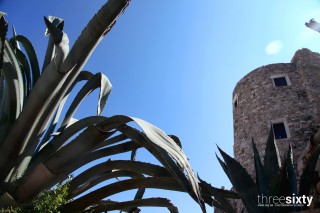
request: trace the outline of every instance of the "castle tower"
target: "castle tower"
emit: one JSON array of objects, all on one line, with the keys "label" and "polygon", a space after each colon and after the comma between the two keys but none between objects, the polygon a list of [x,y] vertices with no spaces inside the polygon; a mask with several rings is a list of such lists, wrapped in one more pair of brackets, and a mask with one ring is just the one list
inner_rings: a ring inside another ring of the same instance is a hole
[{"label": "castle tower", "polygon": [[312,52],[307,49],[301,49],[296,52],[290,63],[273,64],[261,67],[254,70],[241,79],[237,84],[233,93],[233,111],[234,133],[234,157],[247,169],[250,174],[254,174],[253,151],[252,152],[251,138],[253,138],[256,144],[261,156],[264,156],[264,151],[270,127],[273,128],[277,145],[281,156],[285,156],[288,146],[289,141],[292,145],[295,164],[301,159],[303,151],[309,142],[312,134],[316,132],[319,127],[320,121],[320,54]]}]

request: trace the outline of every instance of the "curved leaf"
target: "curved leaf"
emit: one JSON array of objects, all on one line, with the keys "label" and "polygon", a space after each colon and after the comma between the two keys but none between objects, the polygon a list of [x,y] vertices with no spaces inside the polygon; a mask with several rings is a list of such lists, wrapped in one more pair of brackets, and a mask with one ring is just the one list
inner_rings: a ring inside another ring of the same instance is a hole
[{"label": "curved leaf", "polygon": [[[38,148],[40,148],[43,144],[47,142],[53,133],[56,127],[62,112],[62,110],[70,93],[76,84],[80,82],[81,81],[90,79],[93,75],[91,72],[86,71],[82,71],[77,77],[73,84],[65,95],[63,99],[59,102],[59,105],[52,119],[51,118],[51,122],[49,125],[46,129],[46,133],[43,137],[41,142],[39,143]],[[60,132],[63,129],[67,127],[68,123],[67,122],[66,126],[60,126],[59,130],[56,131]]]},{"label": "curved leaf", "polygon": [[0,43],[1,41],[0,50],[0,70],[2,67],[4,51],[4,45],[8,29],[8,24],[5,20],[3,16],[1,14],[0,21]]},{"label": "curved leaf", "polygon": [[173,205],[170,201],[170,200],[163,198],[144,198],[146,199],[141,199],[130,201],[119,202],[103,201],[101,202],[97,205],[91,208],[84,212],[90,212],[92,211],[97,212],[106,212],[114,210],[119,210],[127,212],[129,212],[129,209],[133,207],[143,207],[141,206],[147,207],[145,206],[154,207],[166,207],[172,213],[178,213],[178,211],[177,207]]},{"label": "curved leaf", "polygon": [[127,177],[136,178],[141,177],[145,177],[141,174],[139,174],[135,172],[126,170],[116,170],[114,171],[108,171],[93,179],[80,186],[74,185],[72,185],[69,189],[69,193],[68,198],[71,199],[72,199],[85,192],[89,190],[98,184],[103,182],[104,181],[114,178]]},{"label": "curved leaf", "polygon": [[265,150],[264,163],[264,169],[266,176],[266,183],[268,187],[270,183],[274,176],[277,175],[278,172],[281,164],[280,162],[280,158],[279,153],[277,147],[275,143],[273,130],[272,125],[269,132],[269,133]]},{"label": "curved leaf", "polygon": [[309,195],[310,193],[311,187],[314,183],[314,174],[316,165],[319,158],[320,152],[320,145],[318,145],[318,146],[314,153],[312,154],[307,163],[300,178],[300,185],[299,194],[302,195]]},{"label": "curved leaf", "polygon": [[82,68],[84,64],[90,56],[93,51],[97,45],[102,39],[111,29],[120,15],[125,9],[129,5],[130,0],[108,0],[97,13],[90,21],[81,33],[69,53],[61,68],[61,72],[64,73],[68,72],[72,70],[73,74],[71,75],[77,76],[77,74]]},{"label": "curved leaf", "polygon": [[224,160],[228,170],[230,180],[236,191],[243,202],[244,205],[249,213],[254,213],[259,212],[259,210],[257,204],[258,189],[251,177],[247,172],[236,160],[232,158],[224,152],[218,147],[219,151],[221,154]]},{"label": "curved leaf", "polygon": [[252,138],[252,144],[254,156],[254,162],[256,174],[256,184],[258,185],[260,194],[267,195],[268,195],[268,188],[265,171],[263,166],[261,160],[259,153],[255,144]]},{"label": "curved leaf", "polygon": [[37,57],[34,49],[32,44],[31,43],[26,37],[21,35],[18,35],[14,37],[14,40],[20,42],[24,48],[28,56],[31,67],[32,73],[32,80],[33,84],[31,85],[35,85],[35,83],[38,79],[40,76],[40,70]]},{"label": "curved leaf", "polygon": [[168,177],[153,177],[151,178],[138,178],[126,180],[121,181],[107,185],[96,190],[66,204],[62,208],[62,212],[77,212],[83,210],[92,204],[97,203],[103,199],[114,194],[133,189],[142,188],[154,188],[171,190],[180,191],[184,192],[186,190],[178,184],[174,178]]},{"label": "curved leaf", "polygon": [[[202,189],[208,191],[219,203],[224,211],[230,213],[235,213],[235,211],[228,200],[227,200],[225,195],[223,193],[219,193],[222,191],[217,189],[211,186],[211,185],[204,181],[199,178]],[[231,194],[231,191],[230,193],[227,194]]]},{"label": "curved leaf", "polygon": [[100,115],[106,103],[108,97],[110,93],[112,86],[109,80],[106,76],[101,73],[97,73],[89,79],[89,81],[82,87],[80,91],[75,98],[66,114],[66,116],[64,120],[61,125],[61,126],[65,126],[69,121],[70,120],[82,101],[87,96],[97,88],[100,87],[100,92],[99,96],[98,103],[97,115]]},{"label": "curved leaf", "polygon": [[[76,196],[81,193],[88,188],[89,185],[92,186],[94,185],[91,182],[96,180],[98,177],[101,181],[100,177],[103,175],[110,174],[109,177],[115,177],[109,173],[111,173],[114,171],[130,171],[136,173],[135,177],[144,177],[143,174],[151,176],[160,177],[171,177],[170,173],[163,167],[143,162],[133,161],[118,160],[116,161],[107,161],[94,166],[83,172],[73,179],[70,183],[70,191],[75,190],[80,187],[82,187],[80,192],[78,189],[75,195],[73,192],[73,196]],[[81,186],[87,186],[84,188]]]},{"label": "curved leaf", "polygon": [[294,168],[293,159],[293,154],[291,144],[289,144],[287,155],[286,162],[285,160],[287,170],[287,174],[290,187],[291,194],[298,194],[297,191],[297,182],[296,173]]}]

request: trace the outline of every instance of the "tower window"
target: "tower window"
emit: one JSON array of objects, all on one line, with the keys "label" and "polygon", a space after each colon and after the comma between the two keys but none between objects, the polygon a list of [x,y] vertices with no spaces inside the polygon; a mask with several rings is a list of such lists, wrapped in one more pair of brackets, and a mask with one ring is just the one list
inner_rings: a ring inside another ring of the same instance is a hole
[{"label": "tower window", "polygon": [[237,108],[238,104],[238,101],[236,99],[234,102],[234,108]]},{"label": "tower window", "polygon": [[233,98],[233,107],[236,108],[238,107],[238,96],[236,93]]},{"label": "tower window", "polygon": [[274,123],[276,124],[272,124],[273,129],[274,133],[275,140],[276,139],[283,139],[287,138],[287,134],[286,129],[284,123]]},{"label": "tower window", "polygon": [[287,86],[288,85],[287,81],[285,77],[280,77],[278,78],[274,78],[273,81],[274,79],[274,83],[276,87],[283,86]]},{"label": "tower window", "polygon": [[270,76],[271,79],[274,87],[279,87],[290,86],[291,84],[289,77],[287,74],[276,74],[278,75],[274,75]]}]

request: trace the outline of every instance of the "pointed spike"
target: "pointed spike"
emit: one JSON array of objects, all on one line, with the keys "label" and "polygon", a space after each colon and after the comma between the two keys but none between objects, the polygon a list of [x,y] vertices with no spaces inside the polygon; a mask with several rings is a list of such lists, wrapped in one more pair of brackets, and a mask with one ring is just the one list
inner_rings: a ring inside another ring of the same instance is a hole
[{"label": "pointed spike", "polygon": [[61,30],[60,30],[56,27],[45,17],[44,16],[44,20],[51,37],[56,45],[60,44],[60,43],[62,40],[63,34]]},{"label": "pointed spike", "polygon": [[0,17],[2,17],[6,15],[8,15],[4,12],[0,11]]}]

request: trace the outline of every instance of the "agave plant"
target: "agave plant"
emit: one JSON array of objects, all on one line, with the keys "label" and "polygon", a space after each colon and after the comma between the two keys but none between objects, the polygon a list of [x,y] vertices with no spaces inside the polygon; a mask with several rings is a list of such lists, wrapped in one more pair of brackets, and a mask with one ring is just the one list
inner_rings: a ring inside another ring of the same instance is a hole
[{"label": "agave plant", "polygon": [[[108,117],[100,116],[111,90],[111,84],[106,76],[100,73],[96,74],[82,70],[90,55],[99,42],[110,30],[119,16],[129,4],[129,0],[109,0],[90,21],[69,51],[67,34],[63,30],[64,20],[54,17],[44,18],[49,38],[47,51],[41,72],[33,46],[26,37],[14,33],[11,39],[5,38],[8,26],[2,13],[0,20],[1,45],[0,54],[0,87],[0,207],[17,206],[23,209],[33,205],[32,201],[40,192],[66,180],[70,174],[80,169],[80,173],[69,182],[68,199],[70,201],[59,207],[64,212],[75,212],[92,211],[99,212],[117,209],[132,212],[139,206],[159,206],[166,207],[172,212],[177,212],[176,207],[168,200],[164,198],[143,198],[145,188],[155,188],[187,192],[199,205],[202,211],[206,212],[198,180],[195,176],[181,147],[179,139],[174,136],[169,136],[156,127],[145,121],[137,118],[119,115]],[[74,121],[73,116],[81,101],[96,88],[100,88],[97,115]],[[137,150],[142,148],[146,149],[159,161],[159,165],[136,161],[135,157]],[[110,195],[137,188],[136,196],[131,200],[119,202],[106,200]],[[67,109],[64,117],[60,119],[61,112],[70,93],[81,80],[86,82]],[[126,152],[131,152],[131,159],[123,160],[102,160],[109,156]],[[99,188],[95,186],[107,180],[113,180]],[[133,123],[141,129],[132,128]],[[24,51],[20,50],[20,45],[24,46]],[[204,197],[210,197],[209,191]]]},{"label": "agave plant", "polygon": [[[309,159],[300,177],[300,181],[298,186],[296,174],[297,174],[294,168],[292,150],[290,143],[289,145],[287,155],[282,163],[280,162],[280,158],[274,138],[273,130],[271,127],[265,151],[264,162],[263,165],[255,144],[252,139],[252,144],[254,156],[255,174],[255,182],[242,165],[224,152],[218,147],[223,160],[217,157],[224,171],[228,177],[247,211],[247,212],[252,213],[260,212],[269,213],[297,212],[306,209],[307,205],[268,206],[264,205],[260,205],[262,196],[267,197],[289,197],[308,196],[312,196],[314,188],[318,181],[314,176],[315,168],[320,152],[320,146],[318,146]],[[235,212],[231,204],[225,200],[225,205],[228,205],[228,212]],[[314,206],[318,204],[313,203]]]}]

